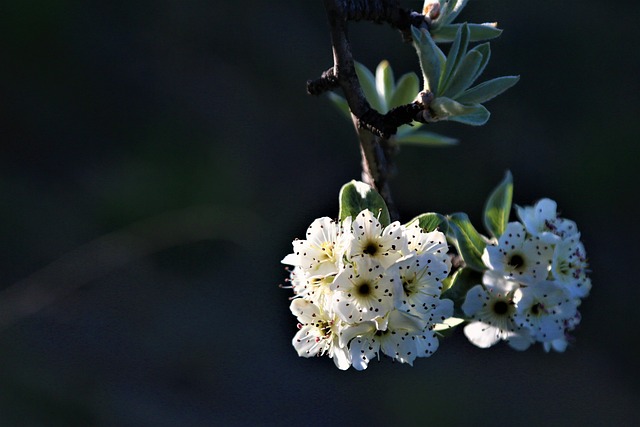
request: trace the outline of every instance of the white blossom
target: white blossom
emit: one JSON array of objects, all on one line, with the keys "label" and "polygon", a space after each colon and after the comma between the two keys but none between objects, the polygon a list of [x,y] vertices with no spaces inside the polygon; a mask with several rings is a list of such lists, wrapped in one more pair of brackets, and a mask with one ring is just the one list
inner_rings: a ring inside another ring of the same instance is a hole
[{"label": "white blossom", "polygon": [[554,243],[578,233],[576,222],[558,217],[557,212],[557,205],[555,201],[545,198],[537,202],[535,206],[517,207],[517,214],[529,233],[547,243]]},{"label": "white blossom", "polygon": [[443,287],[442,283],[452,270],[445,235],[437,231],[426,233],[417,225],[403,226],[396,222],[384,227],[372,212],[364,210],[353,219],[347,216],[341,223],[325,218],[316,219],[307,230],[306,239],[293,241],[294,252],[285,257],[282,262],[291,266],[289,281],[295,296],[291,304],[291,311],[298,319],[298,330],[292,342],[298,354],[303,357],[329,355],[340,369],[354,368],[361,370],[367,367],[370,360],[383,354],[398,362],[412,364],[416,357],[428,357],[436,351],[439,345],[435,327],[453,315],[453,301],[440,298]]},{"label": "white blossom", "polygon": [[573,297],[579,298],[583,298],[587,296],[591,287],[591,282],[587,275],[588,266],[584,247],[580,240],[580,234],[576,234],[557,243],[554,250],[551,272],[555,280],[563,284],[569,291]]},{"label": "white blossom", "polygon": [[500,272],[511,279],[523,282],[543,280],[547,278],[553,255],[553,247],[539,238],[528,235],[523,225],[518,222],[510,222],[503,234],[499,237],[497,245],[488,245],[483,252],[482,258],[485,264],[492,270]]},{"label": "white blossom", "polygon": [[338,262],[341,256],[338,237],[340,226],[333,220],[327,217],[317,219],[311,224],[307,230],[305,240],[293,240],[293,247],[294,252],[285,257],[282,261],[283,263],[300,267],[308,275],[312,276],[334,274],[338,272]]},{"label": "white blossom", "polygon": [[546,280],[515,290],[514,301],[517,307],[515,318],[516,323],[521,327],[527,329],[532,337],[539,342],[550,342],[564,338],[566,326],[565,321],[572,318],[576,315],[577,308],[576,301],[570,295],[566,289],[556,282]]},{"label": "white blossom", "polygon": [[369,361],[379,357],[380,352],[399,362],[412,364],[418,354],[415,335],[421,334],[425,327],[424,321],[397,310],[394,310],[387,314],[382,322],[383,328],[376,322],[371,321],[361,323],[351,331],[346,331],[346,338],[353,337],[350,341],[350,355],[353,367],[359,370],[367,369]]},{"label": "white blossom", "polygon": [[[451,263],[449,257],[444,253],[427,253],[412,255],[399,260],[389,268],[389,272],[394,272],[398,278],[394,283],[394,304],[396,308],[409,314],[420,317],[432,323],[434,322],[433,315],[434,311],[442,301],[440,295],[443,287],[442,282],[448,275],[451,269]],[[440,322],[445,319],[438,318],[436,321]],[[451,313],[445,317],[450,317]]]},{"label": "white blossom", "polygon": [[406,236],[408,249],[419,254],[426,253],[447,255],[448,247],[445,235],[439,231],[425,232],[416,221],[403,228]]},{"label": "white blossom", "polygon": [[328,355],[333,358],[334,362],[338,368],[344,370],[349,368],[350,364],[348,349],[339,345],[339,320],[325,312],[320,308],[307,300],[300,298],[296,298],[292,300],[290,307],[291,312],[297,317],[299,330],[293,338],[292,343],[299,356],[304,357],[308,357]]},{"label": "white blossom", "polygon": [[387,271],[375,260],[367,258],[361,258],[356,262],[350,263],[337,275],[331,285],[332,294],[332,311],[336,312],[346,323],[357,323],[385,316],[393,309],[393,289],[397,276]]},{"label": "white blossom", "polygon": [[471,343],[481,348],[487,348],[493,346],[501,340],[514,341],[516,348],[521,349],[526,348],[525,343],[530,342],[527,331],[518,327],[514,319],[516,312],[516,307],[513,300],[514,294],[518,287],[518,283],[508,279],[496,272],[489,270],[483,276],[483,284],[475,286],[468,291],[462,307],[463,312],[471,319],[464,329],[464,333]]},{"label": "white blossom", "polygon": [[346,241],[348,257],[352,259],[360,257],[365,258],[369,258],[378,261],[385,269],[408,252],[406,238],[403,232],[403,227],[396,221],[383,228],[381,224],[374,214],[368,210],[364,210],[358,214],[351,224],[351,232]]}]

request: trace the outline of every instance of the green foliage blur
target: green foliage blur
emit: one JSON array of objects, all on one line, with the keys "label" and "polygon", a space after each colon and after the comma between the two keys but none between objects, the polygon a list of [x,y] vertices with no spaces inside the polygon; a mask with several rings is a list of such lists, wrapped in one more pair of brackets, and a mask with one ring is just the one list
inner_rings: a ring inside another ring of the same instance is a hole
[{"label": "green foliage blur", "polygon": [[[547,196],[557,201],[562,215],[578,222],[592,269],[593,291],[580,308],[583,318],[574,343],[565,354],[545,354],[539,347],[520,354],[504,346],[483,351],[474,347],[458,332],[447,338],[433,358],[418,361],[413,368],[384,361],[363,372],[338,372],[331,360],[298,358],[290,343],[297,326],[289,310],[289,290],[277,288],[288,276],[280,262],[315,217],[338,216],[338,192],[344,183],[360,178],[360,158],[354,131],[326,97],[314,98],[305,94],[305,83],[332,65],[328,29],[322,1],[187,1],[87,2],[28,0],[3,3],[0,19],[0,315],[0,426],[108,426],[395,425],[473,426],[495,425],[631,425],[638,417],[639,380],[635,366],[638,345],[636,303],[640,298],[635,271],[638,205],[636,164],[640,127],[638,103],[640,56],[630,45],[639,37],[640,6],[635,2],[557,2],[471,1],[457,21],[497,21],[504,34],[492,41],[492,58],[485,75],[520,74],[520,83],[490,103],[491,120],[480,128],[451,123],[434,123],[433,130],[461,141],[453,147],[402,146],[397,158],[398,173],[390,185],[404,222],[423,212],[466,212],[474,224],[482,223],[483,202],[508,169],[513,173],[513,202],[523,205]],[[420,71],[414,48],[388,27],[362,22],[349,26],[355,58],[370,69],[386,58],[398,75]],[[47,291],[26,294],[19,307],[6,302],[27,282]],[[401,4],[419,9],[423,2],[406,0]]]}]

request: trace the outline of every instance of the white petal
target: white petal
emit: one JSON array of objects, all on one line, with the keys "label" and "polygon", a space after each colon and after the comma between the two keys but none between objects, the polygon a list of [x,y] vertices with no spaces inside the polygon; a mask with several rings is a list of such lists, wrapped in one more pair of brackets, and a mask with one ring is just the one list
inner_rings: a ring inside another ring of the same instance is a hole
[{"label": "white petal", "polygon": [[471,343],[481,348],[489,348],[498,342],[501,337],[501,331],[496,327],[480,322],[473,322],[465,326],[464,331],[465,335]]},{"label": "white petal", "polygon": [[355,338],[350,345],[350,354],[352,366],[358,370],[363,370],[367,368],[369,361],[375,357],[379,349],[379,344],[368,339],[364,338]]},{"label": "white petal", "polygon": [[334,348],[333,353],[333,359],[335,364],[339,369],[343,370],[347,370],[351,365],[349,350],[345,347],[346,348]]},{"label": "white petal", "polygon": [[439,341],[435,333],[427,330],[422,334],[416,335],[416,349],[418,357],[429,357],[438,349],[439,345]]},{"label": "white petal", "polygon": [[359,323],[352,325],[347,325],[340,330],[339,337],[339,343],[340,347],[344,347],[348,346],[349,342],[357,336],[362,335],[373,334],[376,330],[376,326],[375,322],[370,321],[366,322]]},{"label": "white petal", "polygon": [[508,340],[509,345],[516,350],[523,351],[530,347],[530,345],[534,342],[528,331],[525,329],[523,329],[511,336]]},{"label": "white petal", "polygon": [[476,285],[468,291],[466,295],[465,300],[461,307],[466,316],[472,316],[480,310],[490,299],[486,292],[481,285]]},{"label": "white petal", "polygon": [[294,266],[298,266],[299,264],[299,256],[293,253],[286,255],[281,261],[282,264],[285,264]]},{"label": "white petal", "polygon": [[381,350],[388,356],[402,363],[412,364],[417,355],[417,351],[415,341],[412,334],[405,331],[399,330],[391,333],[387,333],[382,340],[381,345]]},{"label": "white petal", "polygon": [[304,299],[300,298],[296,298],[291,301],[290,308],[291,312],[298,318],[298,321],[304,324],[312,323],[320,320],[320,311],[318,307],[312,303]]},{"label": "white petal", "polygon": [[314,332],[318,329],[311,326],[303,326],[295,335],[292,340],[292,344],[300,357],[312,357],[317,355],[323,349],[323,345],[320,343],[320,339]]}]

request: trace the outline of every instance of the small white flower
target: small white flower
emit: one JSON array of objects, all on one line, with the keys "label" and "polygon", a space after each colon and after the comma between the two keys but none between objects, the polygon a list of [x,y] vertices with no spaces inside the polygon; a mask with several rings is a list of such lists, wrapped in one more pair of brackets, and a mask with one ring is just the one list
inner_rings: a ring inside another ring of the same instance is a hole
[{"label": "small white flower", "polygon": [[564,352],[573,338],[569,335],[569,331],[573,330],[580,322],[581,318],[579,311],[576,311],[574,316],[568,319],[564,319],[565,331],[564,336],[560,338],[553,340],[549,342],[543,342],[543,347],[546,352],[553,350],[557,352]]},{"label": "small white flower", "polygon": [[526,336],[527,332],[519,329],[514,320],[516,309],[513,299],[513,295],[518,286],[516,282],[509,280],[495,271],[489,270],[483,275],[483,285],[476,285],[468,291],[462,307],[464,314],[472,319],[464,329],[465,336],[475,345],[481,348],[489,348],[501,340],[514,341],[516,349],[524,349],[522,342],[527,342]]},{"label": "small white flower", "polygon": [[329,311],[328,308],[331,304],[331,295],[332,297],[331,285],[335,277],[334,275],[330,275],[326,276],[315,276],[307,278],[304,287],[304,291],[298,295],[302,297],[318,306]]},{"label": "small white flower", "polygon": [[379,323],[371,321],[361,323],[350,331],[346,327],[343,340],[350,340],[349,349],[353,367],[358,370],[366,369],[370,360],[378,357],[380,351],[393,359],[402,363],[407,363],[411,365],[418,355],[417,343],[415,335],[421,334],[425,327],[424,322],[416,317],[408,315],[397,310],[392,310],[383,321],[384,326],[382,330]]},{"label": "small white flower", "polygon": [[517,214],[530,234],[538,237],[543,241],[547,243],[555,243],[578,232],[575,222],[558,217],[557,212],[557,205],[555,201],[545,198],[537,202],[535,206],[517,207]]},{"label": "small white flower", "polygon": [[403,229],[399,222],[392,223],[383,229],[381,224],[371,211],[365,210],[358,214],[351,224],[351,234],[348,239],[348,244],[347,253],[349,258],[353,259],[358,257],[369,258],[377,261],[385,268],[389,267],[394,262],[408,252],[406,239],[403,233]]},{"label": "small white flower", "polygon": [[371,320],[377,317],[385,317],[393,308],[393,295],[394,281],[398,280],[396,275],[387,271],[375,260],[364,257],[347,265],[335,278],[330,288],[334,292],[332,296],[332,310],[340,316],[346,323],[356,323]]},{"label": "small white flower", "polygon": [[591,282],[587,275],[588,264],[584,247],[580,240],[580,234],[576,234],[556,244],[554,251],[551,271],[555,280],[561,282],[570,292],[573,297],[582,298],[587,296],[591,287]]},{"label": "small white flower", "polygon": [[339,369],[345,370],[349,368],[350,361],[347,347],[340,347],[339,340],[339,320],[331,316],[312,303],[304,299],[298,298],[292,300],[290,307],[291,312],[297,317],[299,330],[293,338],[292,343],[299,356],[304,357],[308,357],[328,355],[333,358],[334,362]]},{"label": "small white flower", "polygon": [[407,239],[407,245],[409,250],[421,254],[426,252],[446,255],[448,251],[448,245],[444,233],[437,231],[427,233],[420,227],[417,221],[405,227],[404,228],[404,233]]},{"label": "small white flower", "polygon": [[577,308],[576,304],[564,287],[555,282],[546,280],[515,290],[514,301],[518,307],[515,316],[515,321],[521,327],[528,329],[532,338],[540,342],[550,342],[564,338],[566,326],[565,322],[576,315]]},{"label": "small white flower", "polygon": [[[442,318],[433,319],[435,311],[442,302],[439,298],[442,290],[442,282],[449,274],[451,267],[450,259],[446,254],[432,253],[424,253],[420,255],[411,255],[395,262],[387,271],[392,272],[399,278],[394,283],[394,304],[397,309],[422,318],[430,322],[443,322]],[[451,311],[445,318],[452,316]]]},{"label": "small white flower", "polygon": [[306,274],[310,276],[334,274],[338,272],[338,262],[341,256],[338,243],[339,243],[340,226],[333,220],[327,217],[317,219],[308,227],[305,240],[293,240],[293,253],[285,257],[282,261],[283,263],[301,267]]},{"label": "small white flower", "polygon": [[543,280],[547,278],[553,254],[553,247],[536,237],[528,236],[522,224],[518,222],[512,222],[507,225],[505,232],[500,237],[497,245],[488,245],[482,256],[483,261],[490,269],[500,272],[513,279],[522,282]]}]

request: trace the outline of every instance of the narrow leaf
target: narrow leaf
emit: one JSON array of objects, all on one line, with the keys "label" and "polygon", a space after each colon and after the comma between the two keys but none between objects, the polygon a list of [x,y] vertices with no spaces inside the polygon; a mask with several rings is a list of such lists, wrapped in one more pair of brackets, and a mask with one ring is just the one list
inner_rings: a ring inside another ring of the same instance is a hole
[{"label": "narrow leaf", "polygon": [[418,92],[420,91],[419,80],[418,76],[414,73],[411,72],[403,75],[398,81],[394,92],[388,104],[389,109],[402,105],[408,104],[413,102],[417,96]]},{"label": "narrow leaf", "polygon": [[479,104],[465,106],[464,112],[455,116],[451,116],[449,120],[473,126],[480,126],[486,124],[490,117],[490,113],[484,106]]},{"label": "narrow leaf", "polygon": [[408,224],[411,224],[417,221],[422,230],[428,233],[433,231],[438,230],[446,234],[449,228],[447,219],[443,215],[436,213],[424,213],[412,219]]},{"label": "narrow leaf", "polygon": [[[470,32],[470,41],[474,42],[493,39],[501,35],[502,30],[495,27],[495,23],[486,23],[482,24],[468,24]],[[433,29],[431,32],[433,40],[438,43],[451,42],[455,39],[457,31],[462,24],[446,24]]]},{"label": "narrow leaf", "polygon": [[330,100],[339,111],[349,119],[351,119],[350,109],[346,100],[342,97],[333,92],[329,92],[328,97]]},{"label": "narrow leaf", "polygon": [[437,47],[429,34],[426,30],[422,30],[412,26],[412,30],[414,45],[417,52],[424,79],[424,89],[430,91],[436,95],[438,91],[438,84],[441,75],[444,55],[441,50]]},{"label": "narrow leaf", "polygon": [[469,88],[473,82],[478,70],[481,65],[483,58],[481,53],[472,50],[468,52],[460,63],[456,71],[452,77],[446,89],[442,94],[442,96],[453,98]]},{"label": "narrow leaf", "polygon": [[467,90],[464,93],[457,97],[457,101],[466,104],[473,104],[482,103],[491,100],[516,84],[519,80],[519,76],[503,76],[478,84],[478,85]]},{"label": "narrow leaf", "polygon": [[503,234],[509,221],[509,217],[512,204],[513,184],[511,172],[507,171],[504,178],[498,186],[493,191],[490,195],[485,205],[483,219],[485,227],[492,236],[498,238]]},{"label": "narrow leaf", "polygon": [[382,104],[379,96],[376,89],[376,82],[375,78],[373,74],[367,67],[360,63],[356,62],[355,65],[356,73],[357,75],[364,94],[371,107],[380,112],[382,111]]},{"label": "narrow leaf", "polygon": [[[459,14],[466,5],[468,1],[469,0],[454,0],[455,2],[451,11],[446,18],[446,22],[447,24],[452,22]],[[454,2],[449,2],[452,3]]]},{"label": "narrow leaf", "polygon": [[390,222],[390,218],[388,209],[384,200],[377,191],[367,184],[359,181],[352,180],[341,188],[339,195],[339,217],[341,221],[350,216],[353,218],[358,215],[361,211],[367,209],[377,215],[381,224],[386,227]]},{"label": "narrow leaf", "polygon": [[454,273],[450,287],[441,294],[441,299],[451,299],[454,303],[454,317],[462,318],[466,318],[466,316],[462,310],[461,307],[465,300],[467,292],[476,285],[482,283],[482,274],[469,268],[462,268]]},{"label": "narrow leaf", "polygon": [[379,63],[376,69],[375,80],[376,78],[376,87],[383,109],[378,111],[383,114],[389,111],[390,107],[389,106],[391,98],[395,89],[395,83],[393,71],[388,61],[384,60]]},{"label": "narrow leaf", "polygon": [[459,28],[454,41],[448,53],[446,62],[443,73],[441,76],[439,84],[440,94],[445,93],[447,87],[452,77],[455,73],[462,59],[466,55],[469,41],[469,30],[467,24],[462,24]]},{"label": "narrow leaf", "polygon": [[480,24],[470,24],[470,41],[477,41],[490,40],[496,38],[501,35],[503,30],[497,28],[497,23],[484,23]]},{"label": "narrow leaf", "polygon": [[467,266],[477,271],[484,271],[486,268],[481,258],[486,244],[484,240],[472,225],[467,215],[463,213],[456,213],[448,216],[449,224],[449,231],[448,235],[452,240],[457,249],[459,254],[463,259]]},{"label": "narrow leaf", "polygon": [[431,132],[423,131],[413,131],[411,132],[406,132],[396,135],[396,142],[400,144],[407,144],[431,146],[448,146],[457,144],[459,142],[457,139]]},{"label": "narrow leaf", "polygon": [[480,66],[479,66],[475,76],[474,76],[472,81],[476,81],[478,78],[484,71],[488,63],[491,56],[490,43],[487,42],[479,45],[470,50],[470,52],[474,51],[479,53],[483,56]]},{"label": "narrow leaf", "polygon": [[431,104],[431,110],[435,113],[438,120],[449,120],[471,125],[479,126],[484,124],[488,121],[490,114],[486,108],[479,104],[469,105],[465,105],[446,97],[436,98]]}]

